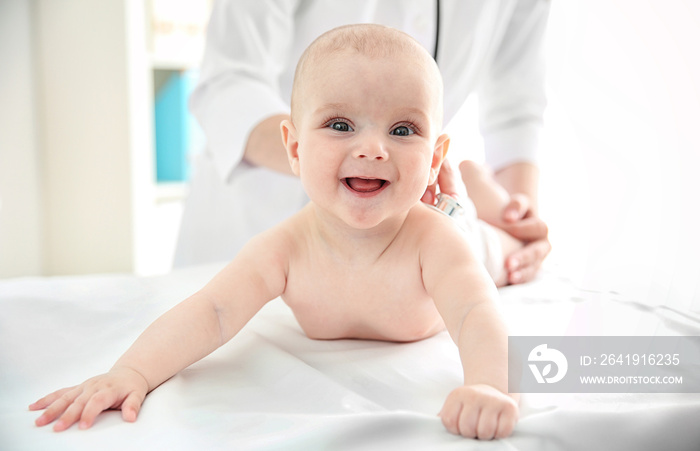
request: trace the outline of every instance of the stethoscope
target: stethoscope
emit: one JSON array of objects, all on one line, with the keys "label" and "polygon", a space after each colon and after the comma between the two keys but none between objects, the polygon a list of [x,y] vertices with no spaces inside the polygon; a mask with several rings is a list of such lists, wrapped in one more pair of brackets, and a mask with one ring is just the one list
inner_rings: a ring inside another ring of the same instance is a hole
[{"label": "stethoscope", "polygon": [[[464,209],[455,198],[443,193],[437,193],[437,203],[432,207],[455,219],[460,218],[464,213]],[[436,0],[436,20],[435,43],[433,54],[433,57],[437,64],[440,28],[440,0]]]},{"label": "stethoscope", "polygon": [[438,50],[440,30],[440,0],[436,0],[436,21],[435,42],[433,56],[434,59],[437,63]]}]

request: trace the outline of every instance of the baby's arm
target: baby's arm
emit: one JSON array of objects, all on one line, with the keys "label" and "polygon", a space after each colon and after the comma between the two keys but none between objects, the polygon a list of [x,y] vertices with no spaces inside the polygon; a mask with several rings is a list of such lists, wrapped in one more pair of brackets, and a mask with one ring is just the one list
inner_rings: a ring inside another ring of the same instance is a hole
[{"label": "baby's arm", "polygon": [[121,408],[124,421],[135,421],[143,400],[148,393],[181,370],[204,357],[233,337],[263,305],[283,292],[286,279],[286,267],[285,248],[271,231],[252,239],[233,261],[202,289],[164,314],[148,327],[108,373],[92,378],[77,386],[59,390],[30,405],[30,410],[47,409],[36,421],[37,426],[43,426],[59,418],[53,430],[62,431],[79,421],[80,428],[88,428],[102,411],[112,408]]},{"label": "baby's arm", "polygon": [[498,296],[496,288],[483,267],[472,255],[467,245],[447,226],[429,238],[430,246],[422,246],[421,257],[424,284],[445,321],[446,327],[458,347],[464,371],[464,386],[458,388],[449,395],[440,414],[445,427],[452,433],[483,439],[502,438],[511,434],[518,417],[517,397],[508,395],[507,332],[494,303]]}]

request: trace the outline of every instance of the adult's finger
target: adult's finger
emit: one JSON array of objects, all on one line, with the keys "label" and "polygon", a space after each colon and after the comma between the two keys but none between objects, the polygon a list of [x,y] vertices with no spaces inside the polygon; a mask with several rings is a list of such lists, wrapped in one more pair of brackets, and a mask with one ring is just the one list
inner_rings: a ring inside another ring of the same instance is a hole
[{"label": "adult's finger", "polygon": [[445,159],[443,162],[438,175],[437,182],[440,192],[447,194],[456,198],[467,197],[466,189],[461,179],[460,173],[453,168],[449,160]]},{"label": "adult's finger", "polygon": [[507,223],[515,222],[527,217],[531,207],[529,198],[526,195],[517,193],[512,195],[510,201],[503,210],[503,220]]},{"label": "adult's finger", "polygon": [[520,241],[531,242],[546,239],[548,235],[548,227],[542,219],[536,216],[532,216],[519,220],[520,221],[505,224],[502,229]]},{"label": "adult's finger", "polygon": [[540,240],[530,243],[507,257],[505,266],[508,273],[508,283],[515,284],[528,282],[534,279],[542,263],[551,250],[551,245],[548,240]]},{"label": "adult's finger", "polygon": [[433,185],[428,186],[426,190],[421,199],[422,202],[425,203],[429,205],[435,205],[436,201],[436,194],[437,184],[433,184]]},{"label": "adult's finger", "polygon": [[506,268],[510,271],[520,269],[524,267],[539,264],[544,260],[551,250],[551,245],[548,240],[544,239],[545,240],[538,240],[527,244],[522,248],[515,251],[506,258]]}]

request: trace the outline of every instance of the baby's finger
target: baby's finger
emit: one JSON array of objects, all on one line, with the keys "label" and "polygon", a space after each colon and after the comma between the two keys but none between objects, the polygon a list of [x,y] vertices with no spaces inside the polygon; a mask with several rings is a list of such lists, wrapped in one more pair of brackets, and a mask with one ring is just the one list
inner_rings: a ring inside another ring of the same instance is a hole
[{"label": "baby's finger", "polygon": [[124,421],[131,422],[137,421],[136,420],[139,412],[145,398],[145,395],[137,392],[131,392],[127,397],[122,404],[122,416]]},{"label": "baby's finger", "polygon": [[92,395],[86,403],[82,411],[80,418],[80,423],[79,425],[80,429],[86,429],[92,426],[96,417],[102,412],[112,407],[118,403],[118,395],[112,391],[98,391]]},{"label": "baby's finger", "polygon": [[56,432],[60,432],[67,429],[78,421],[84,409],[86,401],[85,396],[81,395],[72,402],[54,425],[53,430]]},{"label": "baby's finger", "polygon": [[487,408],[483,408],[477,421],[476,434],[477,438],[481,440],[489,440],[493,439],[496,433],[498,425],[498,412],[493,409]]},{"label": "baby's finger", "polygon": [[54,392],[40,399],[29,405],[29,410],[33,411],[45,409],[46,407],[50,405],[59,398],[65,393],[69,391],[74,389],[76,387],[69,387]]},{"label": "baby's finger", "polygon": [[463,408],[459,418],[459,434],[468,438],[478,438],[478,431],[477,429],[479,417],[481,416],[481,406],[471,405],[473,406],[466,406]]},{"label": "baby's finger", "polygon": [[449,396],[439,415],[445,428],[451,433],[456,435],[460,435],[459,424],[460,413],[463,407],[461,402],[455,401]]},{"label": "baby's finger", "polygon": [[511,435],[515,427],[518,417],[517,410],[510,409],[509,411],[502,412],[498,420],[498,424],[495,435],[495,438],[500,439],[505,438]]},{"label": "baby's finger", "polygon": [[68,407],[72,404],[73,400],[79,396],[81,392],[81,390],[74,388],[71,389],[61,390],[61,395],[50,404],[39,418],[34,421],[37,426],[43,426],[52,422],[62,414],[63,414]]}]

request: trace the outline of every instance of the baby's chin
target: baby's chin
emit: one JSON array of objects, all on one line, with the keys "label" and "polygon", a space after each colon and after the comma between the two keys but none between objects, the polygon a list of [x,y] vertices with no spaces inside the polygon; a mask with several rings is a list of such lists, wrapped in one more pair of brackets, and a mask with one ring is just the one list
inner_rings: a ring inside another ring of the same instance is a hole
[{"label": "baby's chin", "polygon": [[408,205],[406,208],[396,209],[392,212],[384,210],[378,211],[371,211],[355,212],[355,214],[349,214],[342,218],[343,222],[348,226],[354,229],[365,231],[370,231],[374,230],[379,231],[386,228],[391,230],[400,228],[413,208],[418,207],[421,203],[418,198],[412,205]]},{"label": "baby's chin", "polygon": [[330,224],[337,227],[361,231],[370,231],[392,223],[392,216],[382,208],[355,208],[346,206],[339,209],[337,205],[329,206],[325,206],[315,202],[311,199],[315,209],[319,214],[316,215],[317,220]]},{"label": "baby's chin", "polygon": [[326,199],[316,200],[313,195],[309,195],[311,202],[318,213],[317,218],[327,223],[361,231],[375,231],[380,232],[385,228],[391,229],[400,228],[412,209],[420,205],[422,193],[409,196],[394,196],[389,192],[382,193],[375,197],[365,198],[347,193],[347,187],[342,186],[338,189],[340,196],[332,203]]}]

